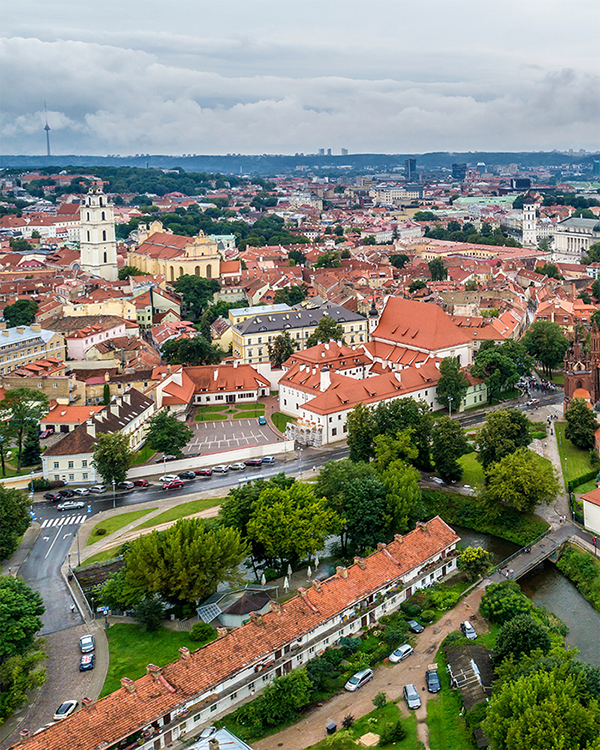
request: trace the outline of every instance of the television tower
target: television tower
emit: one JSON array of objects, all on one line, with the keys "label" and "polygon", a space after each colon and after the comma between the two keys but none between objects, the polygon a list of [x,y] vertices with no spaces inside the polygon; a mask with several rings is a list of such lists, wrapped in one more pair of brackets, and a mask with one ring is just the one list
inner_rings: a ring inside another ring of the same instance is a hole
[{"label": "television tower", "polygon": [[46,102],[44,103],[45,113],[45,124],[44,129],[46,132],[47,155],[47,157],[51,156],[50,143],[49,133],[51,128],[48,124],[47,115],[47,111]]}]

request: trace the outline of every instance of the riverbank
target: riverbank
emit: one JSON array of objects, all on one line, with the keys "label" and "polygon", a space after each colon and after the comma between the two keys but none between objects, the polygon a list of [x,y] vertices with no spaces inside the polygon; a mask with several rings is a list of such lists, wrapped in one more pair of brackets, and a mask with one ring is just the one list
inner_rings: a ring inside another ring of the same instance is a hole
[{"label": "riverbank", "polygon": [[557,562],[557,567],[576,587],[596,611],[600,614],[600,561],[597,557],[573,544],[568,544]]}]

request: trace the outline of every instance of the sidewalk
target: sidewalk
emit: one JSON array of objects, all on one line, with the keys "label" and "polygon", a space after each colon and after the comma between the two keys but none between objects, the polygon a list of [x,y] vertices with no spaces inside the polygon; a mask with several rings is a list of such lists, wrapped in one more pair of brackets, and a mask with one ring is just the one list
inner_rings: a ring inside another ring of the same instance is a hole
[{"label": "sidewalk", "polygon": [[3,561],[1,571],[2,575],[17,575],[20,568],[27,558],[41,531],[41,527],[38,522],[32,521],[31,525],[25,532],[18,548],[8,560]]}]

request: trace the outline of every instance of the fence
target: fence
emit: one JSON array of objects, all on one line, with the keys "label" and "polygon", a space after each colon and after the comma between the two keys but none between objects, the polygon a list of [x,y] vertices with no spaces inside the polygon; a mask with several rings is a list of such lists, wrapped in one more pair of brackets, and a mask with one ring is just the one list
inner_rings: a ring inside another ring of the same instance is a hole
[{"label": "fence", "polygon": [[567,488],[569,492],[573,491],[577,487],[583,484],[596,478],[598,474],[598,470],[594,470],[573,479],[567,483]]}]

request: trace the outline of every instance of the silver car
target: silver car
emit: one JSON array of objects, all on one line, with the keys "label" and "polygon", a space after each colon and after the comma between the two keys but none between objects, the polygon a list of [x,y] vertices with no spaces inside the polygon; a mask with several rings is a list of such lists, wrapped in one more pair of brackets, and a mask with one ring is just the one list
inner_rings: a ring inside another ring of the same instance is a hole
[{"label": "silver car", "polygon": [[227,465],[218,465],[213,467],[213,473],[221,473],[223,474],[228,472],[230,467]]},{"label": "silver car", "polygon": [[460,629],[464,636],[468,639],[474,640],[478,637],[476,631],[469,621],[465,621],[460,624]]},{"label": "silver car", "polygon": [[417,709],[421,707],[421,700],[415,684],[409,684],[404,686],[403,692],[407,705],[409,709]]},{"label": "silver car", "polygon": [[405,644],[398,647],[389,657],[389,661],[392,663],[397,663],[403,660],[409,656],[413,654],[414,650],[410,644]]},{"label": "silver car", "polygon": [[95,643],[93,635],[89,634],[85,635],[81,636],[79,640],[80,648],[82,654],[88,653],[95,650]]},{"label": "silver car", "polygon": [[352,692],[357,690],[373,678],[373,670],[369,669],[365,669],[356,673],[349,679],[345,685],[345,689]]}]

